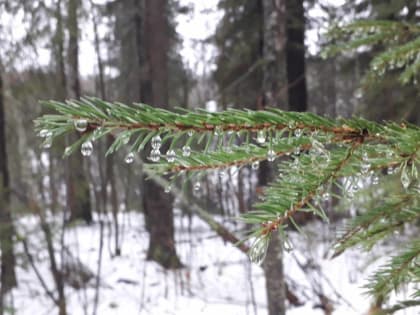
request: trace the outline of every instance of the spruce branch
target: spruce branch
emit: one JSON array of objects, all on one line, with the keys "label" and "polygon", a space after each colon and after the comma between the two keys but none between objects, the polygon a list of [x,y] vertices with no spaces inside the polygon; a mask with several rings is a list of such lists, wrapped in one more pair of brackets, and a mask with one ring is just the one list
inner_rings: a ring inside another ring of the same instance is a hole
[{"label": "spruce branch", "polygon": [[[254,239],[250,246],[241,241],[239,246],[248,250],[249,255],[254,262],[262,263],[273,232],[281,233],[283,241],[287,243],[286,225],[290,224],[301,231],[294,218],[298,212],[311,212],[328,222],[328,218],[323,208],[323,202],[332,197],[331,186],[341,187],[342,195],[333,195],[342,199],[351,198],[354,190],[375,185],[373,177],[400,176],[402,187],[401,191],[372,209],[366,209],[348,227],[336,244],[335,257],[350,246],[361,245],[368,249],[382,239],[391,235],[405,223],[413,225],[420,217],[419,201],[420,185],[417,172],[420,162],[420,127],[411,124],[390,122],[378,123],[355,117],[348,119],[333,120],[308,113],[287,112],[273,109],[263,111],[233,110],[217,113],[212,113],[202,110],[193,111],[179,110],[172,112],[142,104],[127,105],[107,102],[94,98],[86,98],[79,101],[58,102],[50,101],[44,103],[59,113],[42,116],[36,120],[36,128],[48,147],[55,138],[77,130],[81,135],[80,139],[65,150],[66,157],[80,147],[82,154],[89,155],[92,151],[94,142],[107,135],[113,135],[114,140],[108,149],[107,154],[126,148],[128,152],[126,162],[131,163],[136,152],[151,149],[149,159],[144,168],[151,178],[155,178],[154,174],[170,174],[173,180],[184,173],[189,180],[198,179],[206,172],[213,170],[223,171],[232,167],[240,168],[252,163],[252,169],[265,159],[278,165],[277,178],[264,191],[264,199],[257,203],[254,210],[242,215],[242,220],[257,226],[248,236]],[[378,285],[375,294],[386,293],[388,289]],[[166,152],[160,152],[165,143]],[[401,267],[397,273],[406,271]],[[409,281],[405,277],[401,283]]]}]

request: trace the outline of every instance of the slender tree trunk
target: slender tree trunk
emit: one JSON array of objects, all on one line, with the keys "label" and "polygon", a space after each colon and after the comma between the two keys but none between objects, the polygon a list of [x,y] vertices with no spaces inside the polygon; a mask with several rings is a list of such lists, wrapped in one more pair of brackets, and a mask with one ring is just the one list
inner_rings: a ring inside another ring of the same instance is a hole
[{"label": "slender tree trunk", "polygon": [[[263,79],[264,101],[264,105],[286,109],[287,107],[287,88],[286,45],[287,40],[286,27],[286,7],[285,0],[263,0],[263,42],[264,74]],[[284,315],[286,294],[283,267],[283,257],[282,240],[280,240],[278,233],[273,233],[265,261],[263,265],[266,281],[266,286],[269,315]],[[261,164],[260,170],[258,176],[258,182],[259,186],[265,186],[272,177],[273,170],[271,165],[266,162]]]},{"label": "slender tree trunk", "polygon": [[7,292],[17,285],[15,270],[15,257],[13,247],[13,241],[14,229],[11,212],[9,175],[6,144],[6,123],[4,97],[4,86],[3,82],[1,60],[0,62],[0,249],[1,253],[0,272],[1,272],[0,279],[0,315],[4,314],[4,300]]},{"label": "slender tree trunk", "polygon": [[[144,38],[147,49],[147,59],[143,73],[141,95],[142,93],[142,101],[164,108],[168,108],[168,60],[169,40],[167,10],[167,0],[145,0],[145,21]],[[164,188],[154,181],[143,178],[143,206],[147,228],[150,234],[147,258],[157,262],[166,268],[178,268],[182,266],[176,253],[174,234],[173,211],[173,199],[171,195],[164,192]]]},{"label": "slender tree trunk", "polygon": [[[67,78],[65,66],[64,51],[64,32],[62,10],[62,0],[58,0],[56,6],[56,32],[54,40],[54,52],[56,65],[57,81],[58,81],[56,93],[57,99],[64,100],[67,96]],[[41,221],[41,229],[43,230],[45,238],[46,239],[51,271],[55,284],[58,296],[57,303],[59,311],[59,315],[67,315],[66,306],[66,301],[64,283],[63,279],[59,270],[56,259],[56,250],[53,245],[53,241],[50,227],[45,219],[45,210],[38,209],[38,213]],[[53,164],[52,160],[56,158],[53,156],[51,150],[51,159],[50,163]],[[51,173],[50,178],[51,185],[53,185],[53,177]],[[67,173],[68,169],[64,172]]]},{"label": "slender tree trunk", "polygon": [[[81,219],[90,224],[92,220],[91,204],[90,200],[89,185],[84,171],[82,155],[78,154],[68,157],[67,178],[67,204],[70,210],[70,221]],[[69,87],[70,96],[77,99],[81,97],[81,89],[79,75],[79,65],[78,58],[79,52],[78,40],[79,36],[78,21],[79,0],[69,0],[68,3],[68,24],[67,24],[69,36],[68,53],[68,69]],[[69,138],[71,143],[77,140],[75,136]]]}]

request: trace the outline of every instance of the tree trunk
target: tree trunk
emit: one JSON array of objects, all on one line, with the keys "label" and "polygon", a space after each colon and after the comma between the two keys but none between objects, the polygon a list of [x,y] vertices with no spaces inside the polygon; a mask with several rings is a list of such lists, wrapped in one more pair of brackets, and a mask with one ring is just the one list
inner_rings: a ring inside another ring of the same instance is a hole
[{"label": "tree trunk", "polygon": [[[115,16],[115,35],[120,45],[120,64],[121,80],[119,80],[121,90],[120,99],[126,102],[132,102],[141,101],[147,104],[167,108],[168,96],[168,60],[169,40],[167,10],[167,0],[126,0],[113,2],[111,6]],[[177,268],[182,266],[176,253],[175,247],[172,205],[172,197],[164,192],[162,187],[152,180],[148,180],[144,177],[141,184],[142,200],[146,226],[150,236],[147,258],[157,262],[166,268]]]},{"label": "tree trunk", "polygon": [[304,43],[305,33],[305,22],[303,0],[286,0],[287,22],[287,38],[286,47],[288,94],[289,110],[302,112],[307,110],[307,95],[305,71],[305,47]]},{"label": "tree trunk", "polygon": [[[13,240],[14,228],[11,213],[10,194],[9,175],[6,144],[6,122],[5,115],[4,92],[4,87],[2,77],[2,73],[0,72],[0,241],[1,259],[0,266],[1,270],[0,289],[0,314],[4,314],[4,299],[7,292],[17,285],[15,270],[15,257],[13,247]],[[0,64],[0,71],[2,69]]]},{"label": "tree trunk", "polygon": [[[92,218],[89,185],[84,171],[82,155],[76,154],[69,157],[67,161],[68,165],[67,170],[67,202],[70,212],[70,221],[81,219],[90,225]],[[69,34],[68,55],[68,69],[69,87],[70,96],[77,99],[81,97],[81,90],[79,76],[78,49],[79,51],[78,42],[79,33],[78,26],[78,18],[79,0],[68,0],[68,30]],[[70,136],[69,142],[72,143],[77,140],[77,136]]]},{"label": "tree trunk", "polygon": [[[286,27],[286,9],[285,0],[263,0],[263,45],[264,71],[263,78],[264,106],[278,107],[283,109],[287,109],[287,91],[288,83],[287,78],[286,55],[286,44],[287,40]],[[264,274],[265,274],[268,306],[269,315],[285,315],[285,282],[283,270],[283,256],[282,241],[279,237],[279,234],[274,232],[271,239],[266,258],[263,264]],[[271,165],[267,162],[261,164],[260,170],[258,176],[258,182],[259,186],[265,186],[272,177],[273,170]]]},{"label": "tree trunk", "polygon": [[[168,58],[169,42],[167,9],[167,0],[145,0],[145,21],[144,38],[147,49],[147,61],[142,65],[147,67],[143,72],[141,95],[143,102],[168,109]],[[164,192],[164,188],[152,180],[147,180],[144,176],[143,181],[143,206],[145,217],[146,227],[149,232],[150,237],[147,258],[157,262],[166,268],[180,268],[182,265],[176,253],[174,234],[173,211],[173,199],[171,195]]]}]

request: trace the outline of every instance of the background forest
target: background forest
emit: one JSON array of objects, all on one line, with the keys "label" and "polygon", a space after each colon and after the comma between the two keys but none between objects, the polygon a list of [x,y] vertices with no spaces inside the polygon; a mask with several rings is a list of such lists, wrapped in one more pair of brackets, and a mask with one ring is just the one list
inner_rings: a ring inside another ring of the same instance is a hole
[{"label": "background forest", "polygon": [[[327,29],[362,19],[418,23],[420,4],[410,0],[309,1],[297,0],[214,0],[210,1],[166,0],[54,0],[48,1],[0,0],[0,233],[1,269],[0,314],[216,314],[332,314],[383,314],[392,303],[410,295],[414,288],[409,287],[389,299],[362,295],[370,272],[407,240],[418,235],[418,231],[401,225],[390,240],[373,247],[368,256],[354,249],[331,261],[329,249],[334,239],[348,220],[374,204],[375,199],[402,184],[400,178],[395,178],[376,188],[354,194],[351,203],[333,194],[323,196],[321,200],[330,219],[329,224],[322,222],[310,212],[294,217],[305,233],[290,227],[290,241],[284,249],[274,241],[262,266],[249,262],[246,245],[234,246],[251,226],[236,220],[238,216],[252,210],[254,202],[264,198],[263,189],[273,177],[273,167],[266,161],[238,169],[206,173],[198,181],[172,184],[148,178],[141,161],[159,159],[153,152],[161,143],[147,144],[141,159],[124,149],[106,155],[115,138],[111,135],[63,159],[66,148],[81,137],[75,133],[53,142],[46,132],[37,134],[32,126],[35,118],[52,112],[39,104],[39,100],[66,100],[92,96],[128,104],[140,102],[166,109],[205,109],[211,112],[229,109],[262,109],[270,107],[299,112],[311,112],[334,118],[358,115],[374,121],[393,120],[419,125],[418,84],[401,84],[396,70],[383,74],[380,80],[367,80],[365,75],[371,61],[384,47],[380,45],[366,46],[326,58],[321,51],[336,42],[327,36]],[[412,308],[394,314],[418,314],[419,307]],[[190,156],[191,147],[183,146],[183,156]],[[86,126],[76,124],[76,129],[85,130]]]}]

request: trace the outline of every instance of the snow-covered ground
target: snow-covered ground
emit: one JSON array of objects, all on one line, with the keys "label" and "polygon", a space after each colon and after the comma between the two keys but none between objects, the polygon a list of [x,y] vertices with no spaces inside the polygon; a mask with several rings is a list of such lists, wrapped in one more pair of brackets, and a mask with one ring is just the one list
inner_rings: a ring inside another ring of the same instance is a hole
[{"label": "snow-covered ground", "polygon": [[[177,271],[165,271],[155,263],[145,261],[148,239],[142,215],[134,212],[127,212],[120,215],[122,238],[122,256],[110,258],[113,241],[109,226],[105,226],[100,293],[97,315],[153,314],[214,315],[267,314],[264,277],[261,267],[251,264],[246,256],[230,244],[225,244],[206,225],[197,218],[192,219],[191,229],[188,229],[188,219],[176,211],[176,228],[177,250],[186,267]],[[289,307],[288,315],[325,314],[322,310],[313,306],[319,302],[314,292],[322,293],[333,301],[335,310],[333,314],[346,315],[364,314],[369,307],[370,301],[361,288],[370,272],[383,261],[384,249],[367,255],[354,250],[332,260],[325,257],[332,239],[317,223],[306,228],[308,240],[303,240],[302,236],[291,232],[294,250],[285,254],[285,270],[291,289],[305,304],[297,308]],[[18,247],[20,265],[18,269],[19,287],[14,290],[12,298],[17,315],[31,315],[56,314],[57,310],[45,292],[30,265],[26,262],[21,246]],[[78,226],[67,229],[64,240],[73,255],[92,270],[96,272],[99,249],[99,224],[90,227]],[[31,251],[50,290],[54,291],[44,240],[39,229],[38,219],[34,217],[25,217],[20,220],[19,232],[28,237]],[[78,290],[66,287],[69,315],[92,314],[96,280],[92,279],[84,289]],[[416,314],[416,310],[411,310],[401,314]]]}]

